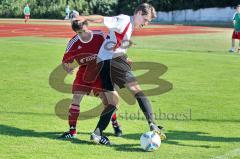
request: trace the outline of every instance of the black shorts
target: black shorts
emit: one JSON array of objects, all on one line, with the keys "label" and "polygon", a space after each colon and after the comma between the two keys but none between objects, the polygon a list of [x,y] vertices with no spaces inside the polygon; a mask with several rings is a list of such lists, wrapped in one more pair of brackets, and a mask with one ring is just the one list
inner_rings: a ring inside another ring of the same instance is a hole
[{"label": "black shorts", "polygon": [[126,83],[136,82],[136,79],[131,70],[131,68],[130,64],[128,64],[126,55],[123,55],[110,60],[106,60],[99,63],[99,65],[101,65],[100,77],[102,81],[103,89],[109,91],[113,91],[114,89],[114,85],[116,85],[120,88],[124,88]]}]

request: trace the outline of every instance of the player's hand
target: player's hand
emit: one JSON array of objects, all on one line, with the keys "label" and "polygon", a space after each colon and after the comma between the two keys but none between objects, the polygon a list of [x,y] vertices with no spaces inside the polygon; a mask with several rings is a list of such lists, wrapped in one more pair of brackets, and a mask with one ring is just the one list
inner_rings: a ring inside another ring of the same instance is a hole
[{"label": "player's hand", "polygon": [[70,63],[62,63],[63,68],[68,74],[72,74],[74,69],[74,68],[70,66]]},{"label": "player's hand", "polygon": [[72,19],[73,21],[78,20],[79,22],[83,22],[87,20],[84,16],[77,16]]},{"label": "player's hand", "polygon": [[127,58],[127,62],[130,66],[131,65],[133,61],[129,58]]},{"label": "player's hand", "polygon": [[132,40],[129,40],[129,48],[133,46],[133,47],[136,46],[136,42],[135,44]]}]

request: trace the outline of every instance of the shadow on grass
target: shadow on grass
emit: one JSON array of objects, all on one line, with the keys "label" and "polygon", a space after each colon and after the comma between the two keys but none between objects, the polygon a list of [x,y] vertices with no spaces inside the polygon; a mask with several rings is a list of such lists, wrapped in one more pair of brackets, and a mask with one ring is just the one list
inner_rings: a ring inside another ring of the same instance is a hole
[{"label": "shadow on grass", "polygon": [[[163,141],[163,143],[175,145],[182,146],[198,147],[209,148],[220,148],[220,146],[201,145],[185,144],[179,142],[181,141],[199,141],[218,142],[240,142],[240,138],[236,137],[217,137],[208,135],[208,133],[200,132],[196,132],[178,131],[168,131],[168,133],[166,133],[167,139],[166,141]],[[134,133],[136,134],[126,134],[122,136],[124,138],[136,140],[140,140],[139,139],[142,134],[138,133]]]},{"label": "shadow on grass", "polygon": [[12,126],[4,125],[0,125],[0,135],[4,135],[16,137],[43,137],[52,139],[56,139],[61,132],[37,132],[33,130],[29,130],[17,128]]},{"label": "shadow on grass", "polygon": [[[146,152],[140,148],[140,144],[121,144],[111,143],[113,144],[109,147],[113,147],[113,148],[118,151],[133,152]],[[116,136],[112,133],[107,132],[103,134],[106,136]],[[90,138],[90,133],[84,132],[80,132],[80,134],[87,135],[89,135]],[[80,143],[81,145],[81,140],[77,139],[78,140],[73,141],[73,143]],[[120,136],[119,138],[121,138]],[[95,143],[94,145],[96,145]]]},{"label": "shadow on grass", "polygon": [[[63,141],[67,141],[75,144],[79,144],[92,145],[99,146],[94,143],[90,141],[83,140],[77,139],[79,138],[67,140],[62,139],[58,139],[58,138],[62,132],[39,132],[32,130],[26,129],[22,129],[11,126],[1,124],[0,127],[0,135],[4,135],[16,137],[35,137],[40,138],[42,137],[57,140]],[[113,147],[113,148],[118,151],[137,152],[142,152],[144,151],[140,148],[139,144],[122,144],[120,145],[114,144],[109,147]],[[89,134],[90,137],[90,133],[82,132],[80,133],[83,134]]]},{"label": "shadow on grass", "polygon": [[114,145],[112,146],[116,149],[115,150],[119,151],[132,152],[146,152],[144,150],[140,148],[140,144],[122,144],[120,145]]},{"label": "shadow on grass", "polygon": [[73,143],[83,144],[94,145],[92,144],[96,145],[92,142],[78,139],[59,139],[59,136],[64,132],[38,132],[34,130],[24,129],[17,128],[12,126],[4,125],[0,125],[0,135],[4,135],[16,137],[42,137],[56,140],[63,141],[69,141]]},{"label": "shadow on grass", "polygon": [[[132,152],[145,152],[145,151],[141,149],[139,144],[121,144],[111,143],[113,144],[109,146],[105,146],[108,147],[113,148],[117,151]],[[95,143],[88,141],[77,139],[75,139],[71,141],[72,143],[79,144],[86,144],[91,145],[98,146],[102,147],[104,145],[96,145]]]},{"label": "shadow on grass", "polygon": [[[202,132],[198,132],[178,131],[169,131],[166,134],[168,138],[165,142],[164,140],[163,143],[168,144],[182,146],[198,147],[209,148],[220,148],[220,146],[201,145],[195,144],[184,144],[179,141],[198,141],[219,142],[240,142],[240,138],[238,137],[219,137],[211,136],[206,133]],[[61,139],[58,139],[59,135],[64,132],[39,132],[32,130],[22,129],[11,126],[5,125],[0,125],[0,135],[4,135],[16,137],[42,137],[57,140],[55,139],[59,140]],[[137,152],[143,152],[143,150],[141,149],[139,144],[122,144],[120,145],[114,144],[110,146],[113,147],[116,151]],[[73,139],[71,140],[65,140],[76,144],[97,145],[94,143],[89,141],[77,139]],[[126,134],[122,135],[122,137],[128,139],[139,140],[139,139],[142,134],[140,133],[136,133],[134,134]],[[105,135],[109,136],[113,136],[113,134],[111,133],[105,133]],[[88,134],[90,137],[90,133],[85,132],[81,132],[81,134]]]}]

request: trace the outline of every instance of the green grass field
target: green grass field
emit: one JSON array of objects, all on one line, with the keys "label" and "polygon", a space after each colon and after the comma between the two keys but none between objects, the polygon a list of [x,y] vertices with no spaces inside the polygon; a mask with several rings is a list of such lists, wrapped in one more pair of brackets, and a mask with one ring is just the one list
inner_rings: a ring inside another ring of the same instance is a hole
[{"label": "green grass field", "polygon": [[[60,64],[68,39],[63,39],[28,37],[0,38],[0,70],[1,74],[0,83],[0,142],[0,159],[32,158],[43,159],[47,158],[66,159],[85,158],[124,159],[240,159],[240,111],[239,106],[240,84],[240,55],[227,53],[230,45],[230,31],[223,30],[219,33],[184,35],[170,35],[150,37],[138,37],[132,38],[137,45],[129,50],[129,57],[138,62],[155,62],[163,64],[169,68],[160,78],[173,83],[173,89],[166,93],[149,97],[156,113],[161,112],[168,114],[186,113],[186,120],[174,120],[173,118],[157,120],[159,124],[165,127],[168,140],[162,142],[160,149],[154,152],[145,152],[141,150],[139,139],[142,133],[149,131],[145,120],[131,120],[125,116],[119,117],[124,133],[121,138],[113,137],[111,125],[106,131],[110,139],[116,145],[109,147],[92,144],[88,138],[96,125],[98,118],[78,121],[78,135],[76,140],[66,141],[56,139],[61,133],[68,130],[67,121],[59,118],[55,113],[55,104],[64,98],[71,98],[71,94],[64,93],[54,90],[49,84],[50,73]],[[139,109],[136,104],[130,106],[121,99],[119,113],[137,114]],[[85,97],[81,107],[81,111],[86,111],[100,103],[99,98]],[[151,88],[155,85],[141,85],[145,89]],[[69,76],[65,81],[70,84],[73,76]],[[140,74],[145,71],[139,71],[135,74]]]}]

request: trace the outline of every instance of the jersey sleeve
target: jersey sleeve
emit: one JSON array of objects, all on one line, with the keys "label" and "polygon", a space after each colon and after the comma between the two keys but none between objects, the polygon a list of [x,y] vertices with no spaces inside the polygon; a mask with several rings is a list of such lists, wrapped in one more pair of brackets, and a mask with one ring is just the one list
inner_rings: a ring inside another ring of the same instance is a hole
[{"label": "jersey sleeve", "polygon": [[64,54],[62,61],[62,63],[71,63],[75,60],[74,59],[71,53],[69,52],[68,52]]},{"label": "jersey sleeve", "polygon": [[77,50],[76,45],[77,47],[76,42],[76,41],[77,40],[73,39],[69,41],[66,48],[65,53],[62,60],[63,63],[71,63],[73,62],[76,55],[76,48]]},{"label": "jersey sleeve", "polygon": [[128,22],[128,19],[131,19],[127,16],[123,15],[119,15],[119,16],[108,17],[104,17],[104,24],[110,31],[114,31],[120,33],[122,33],[124,29],[124,28]]}]

